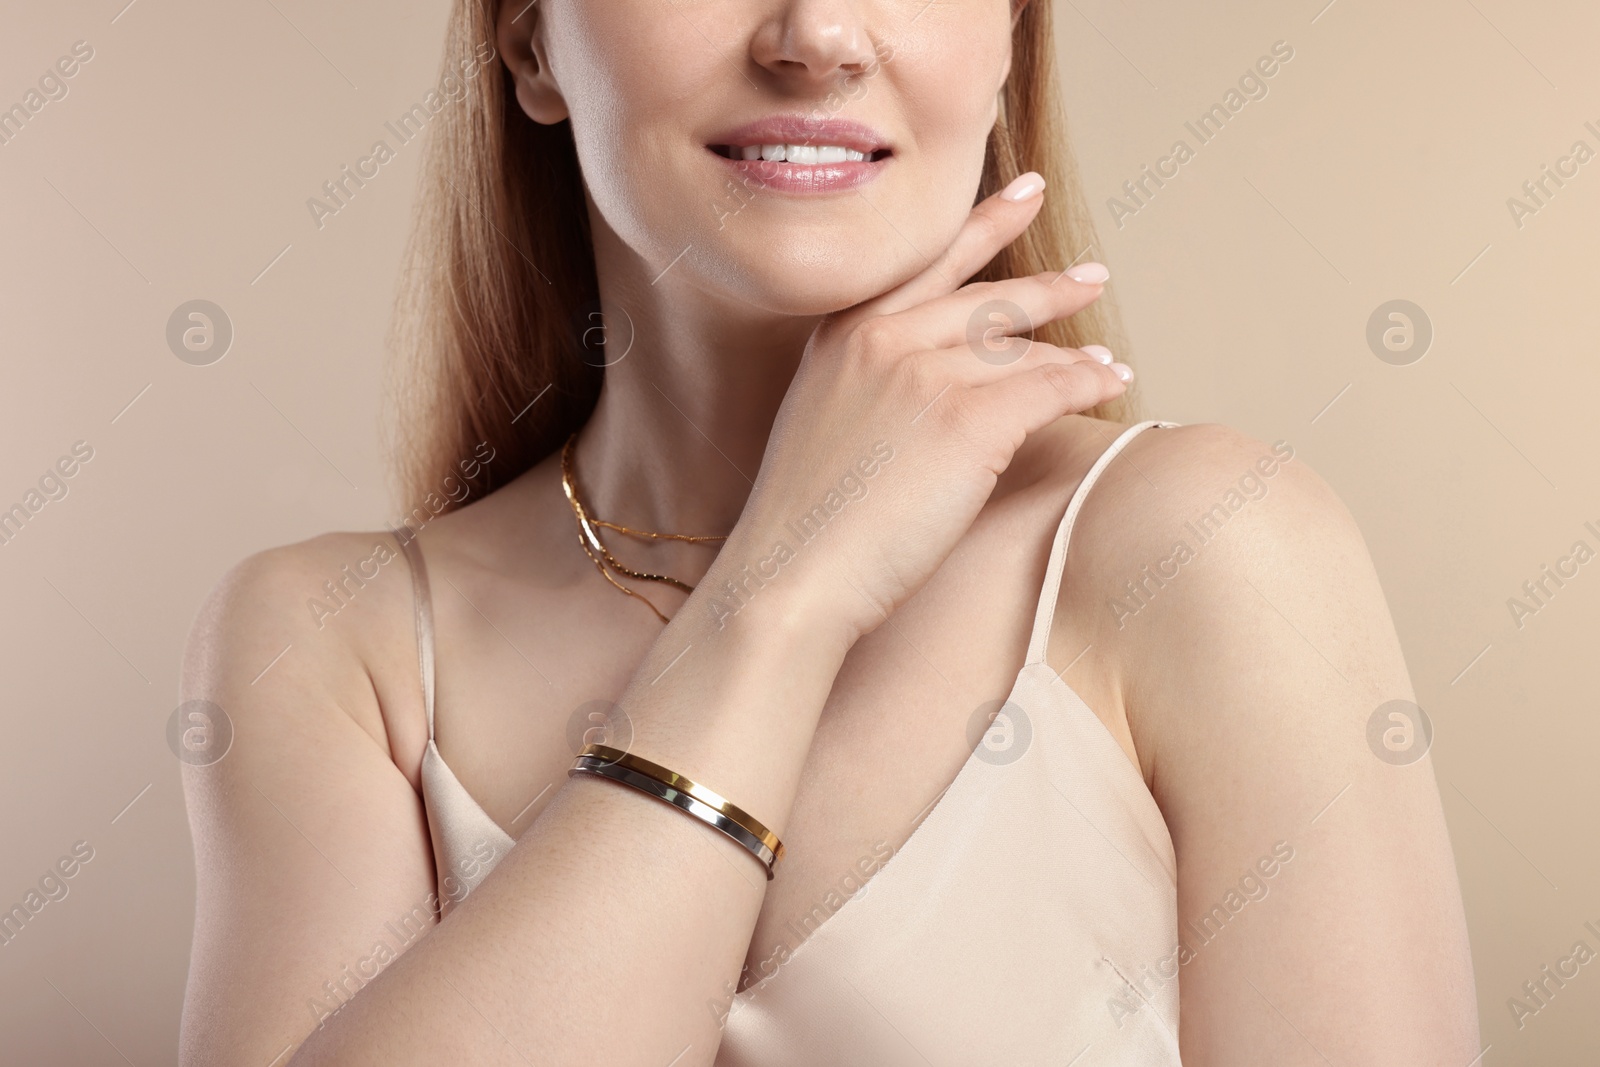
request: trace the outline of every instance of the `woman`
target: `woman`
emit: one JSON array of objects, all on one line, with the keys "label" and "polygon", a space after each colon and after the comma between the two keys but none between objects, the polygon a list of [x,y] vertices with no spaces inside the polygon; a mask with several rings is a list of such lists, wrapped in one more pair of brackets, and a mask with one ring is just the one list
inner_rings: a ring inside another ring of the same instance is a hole
[{"label": "woman", "polygon": [[462,101],[437,114],[406,343],[425,369],[406,394],[406,522],[396,532],[330,535],[247,559],[202,610],[185,668],[186,696],[216,702],[236,731],[226,759],[185,769],[198,864],[198,916],[182,1043],[185,1063],[1025,1064],[1469,1063],[1480,1051],[1458,883],[1429,762],[1383,761],[1365,740],[1375,711],[1413,695],[1378,582],[1349,514],[1292,452],[1217,426],[1127,422],[1129,370],[1105,349],[1104,268],[1079,255],[1090,244],[1056,118],[1047,2],[548,0],[456,8],[446,64],[494,42],[497,55]]}]

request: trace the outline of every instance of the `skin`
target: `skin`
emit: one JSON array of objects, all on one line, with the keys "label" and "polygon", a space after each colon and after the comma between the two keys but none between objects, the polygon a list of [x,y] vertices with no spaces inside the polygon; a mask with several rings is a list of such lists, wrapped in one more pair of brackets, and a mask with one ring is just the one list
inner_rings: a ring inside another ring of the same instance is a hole
[{"label": "skin", "polygon": [[[418,776],[426,731],[405,562],[393,558],[335,617],[314,622],[305,602],[388,537],[337,533],[250,557],[224,578],[199,615],[184,664],[184,698],[219,702],[236,728],[225,760],[184,770],[199,871],[196,934],[182,1039],[183,1063],[555,1063],[604,1062],[712,1064],[720,1034],[705,1005],[784,942],[784,930],[879,841],[898,847],[967,759],[973,709],[1006,694],[1020,666],[1052,534],[1073,488],[1121,427],[1076,414],[1124,388],[1114,372],[1082,353],[1038,344],[1004,368],[974,359],[961,342],[972,309],[1001,295],[1046,321],[1081,310],[1101,291],[1057,275],[957,288],[1030,223],[1042,200],[970,202],[1009,58],[1010,9],[998,2],[935,3],[914,20],[894,2],[551,0],[501,11],[498,44],[533,121],[572,120],[587,181],[603,301],[632,319],[636,347],[613,368],[577,451],[579,483],[594,514],[650,529],[732,533],[724,547],[610,541],[633,566],[700,583],[693,597],[651,585],[670,627],[602,580],[576,545],[554,458],[424,531],[438,632],[438,745],[459,779],[518,843],[444,925],[416,939],[322,1025],[307,1004],[437,889]],[[1073,535],[1048,657],[1139,768],[1169,823],[1178,859],[1180,925],[1201,918],[1280,840],[1294,849],[1262,900],[1181,968],[1181,1041],[1185,1063],[1467,1064],[1480,1050],[1461,899],[1429,759],[1400,768],[1375,760],[1364,739],[1374,707],[1414,696],[1382,593],[1358,530],[1335,494],[1296,458],[1132,618],[1117,619],[1107,605],[1272,448],[1219,425],[1141,434],[1098,481]],[[893,166],[862,192],[807,200],[763,192],[719,229],[709,206],[725,176],[702,146],[721,128],[820,99],[888,40],[896,55],[841,114],[874,125],[896,150]],[[710,784],[769,824],[790,850],[775,881],[723,836],[612,783],[569,777],[568,720],[592,699],[625,706],[636,751]],[[882,439],[897,459],[725,627],[713,624],[707,592],[769,551],[778,529]]]}]

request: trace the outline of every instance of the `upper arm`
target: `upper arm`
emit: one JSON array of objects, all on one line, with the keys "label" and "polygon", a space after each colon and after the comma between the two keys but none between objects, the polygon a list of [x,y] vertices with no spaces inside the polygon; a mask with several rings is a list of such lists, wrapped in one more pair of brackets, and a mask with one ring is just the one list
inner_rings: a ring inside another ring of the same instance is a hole
[{"label": "upper arm", "polygon": [[196,923],[180,1044],[183,1063],[272,1063],[393,957],[432,925],[433,870],[427,831],[418,796],[389,755],[374,688],[351,636],[370,630],[397,592],[400,578],[368,585],[335,620],[315,619],[306,602],[371,547],[372,539],[340,535],[253,556],[221,580],[197,618],[185,656],[181,697],[216,704],[211,728],[233,730],[226,753],[186,760],[182,772],[196,859]]},{"label": "upper arm", "polygon": [[1148,780],[1169,825],[1178,859],[1181,1039],[1186,1063],[1466,1063],[1479,1054],[1475,998],[1459,888],[1430,758],[1384,759],[1369,741],[1369,722],[1386,702],[1415,700],[1390,614],[1363,539],[1343,503],[1304,461],[1222,426],[1199,425],[1145,434],[1133,444],[1093,522],[1116,524],[1084,542],[1099,546],[1085,566],[1095,574],[1095,640],[1113,648],[1128,722]]}]

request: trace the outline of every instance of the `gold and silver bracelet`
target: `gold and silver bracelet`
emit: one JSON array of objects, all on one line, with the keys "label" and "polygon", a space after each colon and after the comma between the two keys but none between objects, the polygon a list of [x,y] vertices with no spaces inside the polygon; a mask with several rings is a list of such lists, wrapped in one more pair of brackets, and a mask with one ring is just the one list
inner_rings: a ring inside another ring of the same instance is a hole
[{"label": "gold and silver bracelet", "polygon": [[727,835],[751,853],[763,864],[769,880],[773,878],[776,862],[783,857],[784,847],[778,837],[757,820],[713,790],[641,757],[602,744],[589,744],[582,749],[568,775],[589,774],[619,782],[668,803]]}]

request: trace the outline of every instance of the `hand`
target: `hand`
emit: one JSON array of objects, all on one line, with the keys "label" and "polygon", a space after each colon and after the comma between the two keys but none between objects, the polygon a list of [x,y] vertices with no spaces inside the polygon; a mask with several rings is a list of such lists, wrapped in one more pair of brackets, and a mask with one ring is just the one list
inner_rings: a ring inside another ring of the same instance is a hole
[{"label": "hand", "polygon": [[[824,319],[813,333],[774,423],[754,489],[738,525],[738,543],[761,555],[756,572],[797,596],[809,624],[836,626],[847,644],[875,627],[927,581],[969,528],[1028,434],[1122,394],[1132,371],[1102,356],[1012,336],[1077,312],[1099,298],[1103,286],[1056,273],[960,286],[1029,225],[1043,201],[1039,193],[1015,202],[1001,193],[978,204],[941,259],[895,289]],[[754,561],[736,557],[726,562],[730,571]]]}]

